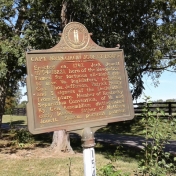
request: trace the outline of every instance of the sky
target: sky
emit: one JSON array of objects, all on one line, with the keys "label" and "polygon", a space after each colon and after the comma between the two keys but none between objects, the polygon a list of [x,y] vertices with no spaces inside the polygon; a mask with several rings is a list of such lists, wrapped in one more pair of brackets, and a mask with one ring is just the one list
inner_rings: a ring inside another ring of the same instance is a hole
[{"label": "sky", "polygon": [[150,96],[152,101],[155,101],[161,99],[165,101],[165,100],[170,99],[176,99],[176,72],[171,72],[166,71],[165,70],[159,79],[159,83],[157,87],[156,88],[153,84],[153,81],[149,78],[148,77],[144,77],[143,82],[144,80],[144,85],[145,89],[143,94],[142,94],[141,98],[138,99],[137,102],[144,102],[143,97],[144,99],[144,93],[146,96]]},{"label": "sky", "polygon": [[[172,72],[169,72],[165,71],[161,76],[159,79],[159,84],[156,88],[153,84],[153,81],[148,77],[144,77],[143,82],[144,80],[144,86],[145,88],[144,92],[138,100],[137,99],[137,103],[142,102],[144,102],[143,97],[144,99],[144,93],[146,96],[150,96],[152,101],[155,101],[161,99],[165,101],[165,100],[170,99],[176,99],[176,73]],[[22,88],[21,88],[23,95],[26,91],[26,87]],[[27,100],[27,96],[23,96],[21,100],[22,101]],[[136,101],[134,101],[135,102],[136,104]]]}]

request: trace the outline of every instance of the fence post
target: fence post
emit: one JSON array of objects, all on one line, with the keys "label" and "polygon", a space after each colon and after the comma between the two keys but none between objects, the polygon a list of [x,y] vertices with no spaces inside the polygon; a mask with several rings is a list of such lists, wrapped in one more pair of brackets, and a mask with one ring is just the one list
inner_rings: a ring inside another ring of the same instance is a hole
[{"label": "fence post", "polygon": [[172,115],[172,109],[171,102],[168,102],[169,108],[169,115]]}]

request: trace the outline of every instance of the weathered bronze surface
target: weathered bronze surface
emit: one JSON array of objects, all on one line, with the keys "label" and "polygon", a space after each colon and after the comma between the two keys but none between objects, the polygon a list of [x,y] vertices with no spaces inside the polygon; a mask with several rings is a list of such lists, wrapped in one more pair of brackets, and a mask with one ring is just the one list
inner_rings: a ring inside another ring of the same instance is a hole
[{"label": "weathered bronze surface", "polygon": [[124,64],[123,50],[118,48],[104,48],[97,45],[93,42],[85,26],[77,22],[70,22],[64,29],[60,42],[53,48],[46,50],[34,50],[26,53],[28,77],[27,78],[28,100],[27,108],[28,124],[29,131],[34,134],[64,129],[68,131],[82,129],[86,127],[93,127],[105,125],[111,122],[123,121],[132,119],[134,116],[134,111],[131,96],[128,85],[128,79]]}]

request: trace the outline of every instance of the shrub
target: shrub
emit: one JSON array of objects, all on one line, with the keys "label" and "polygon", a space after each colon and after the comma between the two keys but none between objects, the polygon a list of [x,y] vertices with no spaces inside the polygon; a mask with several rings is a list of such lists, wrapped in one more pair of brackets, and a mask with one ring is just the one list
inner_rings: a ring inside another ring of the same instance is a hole
[{"label": "shrub", "polygon": [[22,129],[17,129],[15,132],[14,139],[15,139],[17,144],[19,145],[17,146],[24,147],[25,145],[26,144],[32,144],[34,142],[34,138],[33,138],[32,134],[30,134],[28,130],[24,128],[20,128]]},{"label": "shrub", "polygon": [[98,176],[129,176],[129,174],[127,173],[123,173],[122,171],[118,170],[116,170],[115,165],[114,167],[112,163],[110,163],[102,167],[99,171],[99,172]]},{"label": "shrub", "polygon": [[144,132],[145,134],[145,143],[143,143],[144,147],[143,154],[143,158],[140,160],[139,165],[139,171],[135,174],[137,175],[148,176],[161,176],[172,175],[173,171],[174,173],[176,169],[176,158],[172,157],[170,153],[164,151],[166,143],[167,144],[168,144],[172,134],[175,132],[176,128],[176,121],[173,117],[169,116],[166,120],[166,118],[163,119],[159,117],[161,116],[165,116],[166,117],[163,111],[160,111],[159,107],[155,112],[151,112],[149,106],[150,108],[150,98],[146,96],[145,101],[146,101],[142,116],[142,122],[145,126]]}]

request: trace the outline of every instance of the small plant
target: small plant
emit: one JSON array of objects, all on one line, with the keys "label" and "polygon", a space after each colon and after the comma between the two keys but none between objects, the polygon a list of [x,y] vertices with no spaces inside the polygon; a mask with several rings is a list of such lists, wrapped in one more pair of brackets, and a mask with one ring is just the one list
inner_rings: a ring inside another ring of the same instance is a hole
[{"label": "small plant", "polygon": [[[151,112],[149,108],[150,104],[150,98],[146,97],[145,101],[146,101],[142,116],[143,116],[142,122],[145,126],[145,128],[143,132],[145,133],[145,143],[143,143],[144,147],[143,154],[143,158],[140,160],[139,165],[139,171],[134,175],[151,176],[161,176],[172,175],[172,174],[176,169],[175,164],[176,166],[176,156],[175,158],[171,156],[171,154],[164,151],[165,145],[168,144],[172,134],[176,128],[176,121],[171,116],[167,119],[161,119],[160,116],[165,116],[164,112],[157,108],[155,112]],[[165,123],[161,123],[161,121],[163,122]]]},{"label": "small plant", "polygon": [[19,147],[23,148],[27,145],[25,144],[31,144],[35,141],[34,140],[33,136],[29,133],[30,132],[23,128],[20,129],[15,131],[14,139],[15,139],[17,144],[18,144]]},{"label": "small plant", "polygon": [[124,150],[122,145],[118,145],[115,151],[113,151],[113,155],[111,151],[111,153],[109,152],[106,153],[106,158],[110,159],[111,162],[116,162],[119,158],[120,160],[122,155],[123,157],[124,153]]},{"label": "small plant", "polygon": [[123,173],[122,171],[118,170],[116,170],[115,166],[111,163],[108,164],[102,167],[99,171],[98,176],[129,176],[129,174],[127,173]]}]

